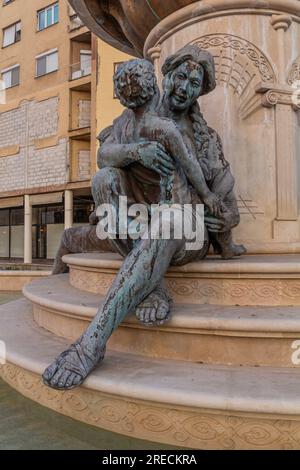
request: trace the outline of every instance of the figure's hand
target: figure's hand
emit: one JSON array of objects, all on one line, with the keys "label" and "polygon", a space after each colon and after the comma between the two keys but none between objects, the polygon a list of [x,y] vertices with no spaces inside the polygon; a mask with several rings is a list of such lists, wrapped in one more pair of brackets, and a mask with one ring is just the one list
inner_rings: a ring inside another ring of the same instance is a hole
[{"label": "figure's hand", "polygon": [[144,166],[153,170],[160,174],[162,176],[167,176],[171,175],[175,168],[172,158],[166,151],[163,145],[157,142],[147,142],[141,143],[138,147],[138,153],[140,157],[140,160],[143,165]]},{"label": "figure's hand", "polygon": [[219,198],[213,193],[211,191],[203,200],[204,203],[208,208],[211,214],[218,218],[219,217],[221,217],[221,207]]},{"label": "figure's hand", "polygon": [[206,216],[205,215],[204,220],[205,225],[210,232],[218,233],[219,232],[223,232],[224,230],[225,224],[223,220],[210,216]]}]

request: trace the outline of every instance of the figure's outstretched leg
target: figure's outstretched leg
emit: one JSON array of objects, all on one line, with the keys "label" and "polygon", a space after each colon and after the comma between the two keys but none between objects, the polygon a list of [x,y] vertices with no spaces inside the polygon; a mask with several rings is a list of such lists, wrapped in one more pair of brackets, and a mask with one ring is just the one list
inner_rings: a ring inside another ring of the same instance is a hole
[{"label": "figure's outstretched leg", "polygon": [[[68,266],[62,261],[63,256],[72,253],[97,252],[117,252],[124,256],[126,256],[132,247],[130,240],[101,240],[97,237],[96,230],[98,219],[94,211],[90,216],[90,225],[81,227],[72,228],[64,231],[53,267],[52,274],[60,274],[68,272]],[[135,202],[134,201],[126,173],[123,170],[115,168],[103,168],[97,172],[93,180],[92,189],[93,196],[96,208],[103,203],[109,203],[115,206],[118,214],[119,196],[127,196],[129,205]]]},{"label": "figure's outstretched leg", "polygon": [[101,240],[97,237],[96,226],[90,226],[75,227],[65,230],[62,235],[59,248],[57,252],[52,271],[52,275],[67,273],[68,271],[68,266],[63,261],[63,256],[73,253],[100,252],[106,252],[113,251],[107,240]]},{"label": "figure's outstretched leg", "polygon": [[[132,191],[128,175],[124,169],[109,167],[105,167],[98,171],[94,177],[92,183],[92,192],[96,210],[90,217],[90,223],[94,225],[98,223],[98,218],[96,214],[98,208],[103,203],[112,205],[114,207],[116,215],[116,228],[119,228],[119,204],[121,196],[127,198],[127,208],[136,203]],[[110,251],[117,252],[123,257],[126,257],[132,248],[132,240],[128,238],[124,239],[119,238],[117,233],[117,238],[108,240],[108,242],[111,247]],[[129,217],[127,212],[128,225],[133,219]]]},{"label": "figure's outstretched leg", "polygon": [[132,312],[157,286],[167,270],[176,251],[182,248],[184,240],[140,240],[126,258],[116,278],[95,318],[81,338],[74,343],[69,349],[60,355],[54,363],[47,368],[43,375],[44,383],[51,387],[63,390],[70,389],[80,385],[103,357],[107,340],[124,319],[128,313]]}]

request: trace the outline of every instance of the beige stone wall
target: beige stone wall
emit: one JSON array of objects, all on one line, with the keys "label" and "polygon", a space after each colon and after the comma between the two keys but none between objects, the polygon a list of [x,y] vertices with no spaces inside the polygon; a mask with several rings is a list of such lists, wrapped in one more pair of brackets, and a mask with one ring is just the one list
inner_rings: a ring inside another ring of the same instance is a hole
[{"label": "beige stone wall", "polygon": [[28,115],[28,119],[26,120],[28,127],[29,139],[41,139],[49,137],[57,134],[58,130],[58,125],[59,117],[58,113],[59,109],[59,96],[54,97],[40,101],[34,101],[29,103]]},{"label": "beige stone wall", "polygon": [[25,184],[25,168],[24,149],[17,154],[3,158],[0,158],[0,192],[16,190],[24,188]]},{"label": "beige stone wall", "polygon": [[43,139],[57,134],[58,130],[59,111],[58,106],[59,98],[57,96],[39,101],[35,100],[29,101],[25,100],[16,108],[4,112],[0,112],[0,148],[3,149],[15,145],[26,145],[28,140]]},{"label": "beige stone wall", "polygon": [[[55,96],[41,101],[25,101],[17,108],[0,114],[0,147],[2,151],[2,157],[0,161],[0,192],[37,187],[57,185],[66,183],[68,179],[68,149],[67,138],[62,138],[48,146],[46,139],[57,135],[59,118],[59,97]],[[14,147],[18,148],[18,152],[12,155],[10,153]]]},{"label": "beige stone wall", "polygon": [[20,145],[24,144],[25,140],[26,130],[26,109],[24,105],[22,105],[10,111],[0,113],[0,146],[3,150],[3,148],[15,145]]},{"label": "beige stone wall", "polygon": [[37,149],[31,146],[28,153],[27,176],[27,187],[29,188],[58,185],[66,183],[68,180],[68,143],[67,139],[61,139],[58,144],[52,147]]}]

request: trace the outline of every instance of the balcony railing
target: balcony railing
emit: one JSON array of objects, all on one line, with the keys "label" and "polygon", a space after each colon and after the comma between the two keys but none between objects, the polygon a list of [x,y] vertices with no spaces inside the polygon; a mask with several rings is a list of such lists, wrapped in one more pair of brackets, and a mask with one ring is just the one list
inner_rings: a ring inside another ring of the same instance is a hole
[{"label": "balcony railing", "polygon": [[79,62],[71,65],[70,68],[70,80],[75,80],[86,76],[91,75],[92,67],[91,60],[86,60],[83,62]]}]

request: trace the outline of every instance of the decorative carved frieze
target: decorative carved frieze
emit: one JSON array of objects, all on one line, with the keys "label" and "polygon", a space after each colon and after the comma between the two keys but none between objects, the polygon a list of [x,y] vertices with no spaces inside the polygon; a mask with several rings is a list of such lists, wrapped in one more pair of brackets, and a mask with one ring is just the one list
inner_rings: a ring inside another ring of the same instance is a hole
[{"label": "decorative carved frieze", "polygon": [[261,449],[300,449],[300,422],[298,416],[275,416],[271,414],[259,415],[250,413],[244,416],[237,413],[221,413],[216,410],[206,410],[185,408],[168,404],[161,404],[144,400],[111,395],[82,387],[72,391],[64,392],[48,389],[43,385],[38,375],[8,363],[0,371],[1,377],[11,386],[28,398],[59,413],[88,424],[132,437],[184,447],[188,447],[196,449]]},{"label": "decorative carved frieze", "polygon": [[288,75],[288,79],[287,81],[290,86],[292,86],[298,82],[300,81],[300,55],[295,62],[292,65]]},{"label": "decorative carved frieze", "polygon": [[[235,75],[237,80],[241,80],[241,84],[249,82],[256,76],[258,80],[265,82],[276,82],[275,74],[271,63],[264,53],[260,49],[250,42],[240,37],[228,34],[212,34],[199,38],[193,42],[201,48],[209,50],[214,56],[216,64],[217,74],[218,79],[225,81],[227,77],[228,82]],[[228,61],[231,62],[231,67],[228,67]],[[226,54],[227,50],[231,53]]]}]

